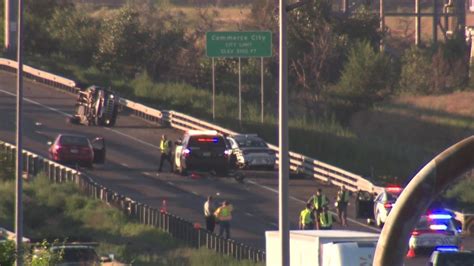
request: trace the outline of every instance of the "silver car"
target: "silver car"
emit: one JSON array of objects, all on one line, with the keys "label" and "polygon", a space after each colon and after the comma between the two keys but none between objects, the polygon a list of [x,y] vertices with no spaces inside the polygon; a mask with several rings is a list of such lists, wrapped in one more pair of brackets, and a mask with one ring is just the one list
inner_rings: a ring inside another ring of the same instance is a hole
[{"label": "silver car", "polygon": [[272,170],[275,168],[276,156],[275,151],[269,148],[265,141],[264,141],[255,134],[238,134],[240,135],[228,136],[227,138],[229,142],[232,154],[235,158],[234,159],[237,167],[242,168],[262,168]]},{"label": "silver car", "polygon": [[439,247],[447,246],[452,247],[460,248],[462,243],[461,232],[461,228],[457,225],[456,221],[450,213],[443,212],[437,213],[438,212],[425,215],[421,217],[409,240],[409,248],[415,252],[422,251],[431,251]]}]

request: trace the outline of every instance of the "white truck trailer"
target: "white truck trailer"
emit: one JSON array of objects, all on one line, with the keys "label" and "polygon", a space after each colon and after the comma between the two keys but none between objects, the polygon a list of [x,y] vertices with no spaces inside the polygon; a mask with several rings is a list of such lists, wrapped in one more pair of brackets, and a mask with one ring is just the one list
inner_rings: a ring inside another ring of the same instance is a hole
[{"label": "white truck trailer", "polygon": [[[372,265],[375,248],[380,234],[365,232],[342,230],[296,230],[290,232],[290,266],[355,266]],[[266,231],[266,266],[281,265],[281,253],[279,235],[278,231]]]}]

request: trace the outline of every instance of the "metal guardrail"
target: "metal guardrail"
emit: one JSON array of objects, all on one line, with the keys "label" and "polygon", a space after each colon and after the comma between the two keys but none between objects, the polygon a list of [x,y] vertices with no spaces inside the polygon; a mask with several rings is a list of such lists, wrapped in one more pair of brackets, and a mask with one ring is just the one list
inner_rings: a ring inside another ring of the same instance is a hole
[{"label": "metal guardrail", "polygon": [[[290,170],[300,172],[312,177],[337,186],[345,185],[347,189],[354,192],[360,190],[367,191],[371,193],[380,193],[383,188],[375,185],[371,182],[363,177],[339,168],[319,161],[301,154],[290,152]],[[172,127],[181,130],[195,129],[214,130],[227,135],[234,135],[238,133],[176,111],[159,110],[122,98],[119,101],[122,106],[130,110],[137,116],[149,121],[168,124]],[[43,83],[72,92],[76,92],[78,90],[74,81],[64,78],[27,66],[24,67],[25,76]],[[17,65],[15,61],[0,58],[0,70],[4,70],[12,72],[16,69]],[[268,144],[273,150],[278,151],[278,147],[274,145]],[[467,215],[459,212],[455,212],[459,217],[463,217]],[[469,221],[474,220],[472,217]],[[468,215],[474,217],[474,215]]]},{"label": "metal guardrail", "polygon": [[[161,211],[148,205],[139,202],[118,193],[100,184],[90,177],[72,168],[56,163],[36,154],[27,151],[23,151],[24,168],[23,166],[24,176],[31,178],[41,172],[45,173],[51,182],[60,183],[73,182],[78,186],[80,191],[90,197],[104,202],[119,209],[131,218],[136,220],[140,223],[158,228],[178,239],[185,242],[189,246],[196,248],[206,247],[220,254],[227,255],[239,260],[245,259],[257,262],[265,262],[265,252],[261,250],[239,243],[231,239],[226,239],[199,227],[197,227],[192,223],[180,217],[165,211]],[[16,147],[9,143],[0,141],[0,151],[4,152],[8,159],[14,160],[16,153]]]}]

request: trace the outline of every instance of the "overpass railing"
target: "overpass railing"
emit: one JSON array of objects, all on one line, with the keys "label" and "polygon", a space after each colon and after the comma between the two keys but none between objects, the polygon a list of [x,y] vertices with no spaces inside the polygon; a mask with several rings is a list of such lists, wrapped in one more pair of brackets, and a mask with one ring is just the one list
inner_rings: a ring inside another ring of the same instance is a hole
[{"label": "overpass railing", "polygon": [[[178,216],[172,214],[165,210],[158,209],[132,199],[126,196],[116,192],[100,184],[90,177],[76,170],[49,160],[41,156],[24,150],[23,153],[23,174],[24,178],[31,178],[35,176],[39,173],[43,173],[48,177],[51,182],[57,183],[74,182],[78,187],[80,191],[90,197],[104,202],[119,209],[132,219],[136,219],[139,223],[159,228],[192,247],[197,248],[207,248],[215,251],[220,254],[227,255],[239,260],[246,259],[257,262],[265,262],[265,252],[261,250],[237,242],[231,239],[226,239],[208,231]],[[9,160],[14,160],[16,155],[16,147],[9,143],[0,141],[0,153],[3,153]]]},{"label": "overpass railing", "polygon": [[[382,187],[377,186],[361,176],[295,152],[290,152],[290,170],[298,172],[337,186],[345,185],[347,189],[354,192],[360,190],[372,193],[381,193]],[[119,101],[121,105],[132,112],[137,116],[149,121],[167,124],[174,128],[181,130],[195,129],[214,130],[224,134],[234,135],[238,133],[179,112],[166,110],[158,110],[123,98]],[[25,66],[24,71],[29,78],[67,91],[74,92],[78,90],[74,81],[52,74],[26,66]],[[16,69],[17,65],[15,61],[0,58],[0,69],[12,72]],[[278,151],[278,147],[274,145],[269,144],[271,149]]]}]

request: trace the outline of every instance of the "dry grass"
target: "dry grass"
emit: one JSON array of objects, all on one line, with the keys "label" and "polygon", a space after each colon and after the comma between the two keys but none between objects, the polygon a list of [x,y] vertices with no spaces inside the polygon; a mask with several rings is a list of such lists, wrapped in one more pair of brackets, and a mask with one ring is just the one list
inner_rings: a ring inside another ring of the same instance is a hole
[{"label": "dry grass", "polygon": [[[407,177],[415,173],[422,165],[449,146],[469,136],[474,135],[474,92],[457,92],[452,94],[437,96],[402,96],[380,106],[371,111],[365,111],[354,115],[351,121],[351,129],[359,139],[372,143],[377,142],[383,152],[391,155],[392,161],[389,165],[392,169],[392,174]],[[392,168],[394,164],[393,160],[400,164],[398,168]],[[380,155],[374,154],[372,160],[376,161]]]}]

